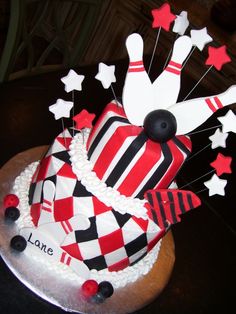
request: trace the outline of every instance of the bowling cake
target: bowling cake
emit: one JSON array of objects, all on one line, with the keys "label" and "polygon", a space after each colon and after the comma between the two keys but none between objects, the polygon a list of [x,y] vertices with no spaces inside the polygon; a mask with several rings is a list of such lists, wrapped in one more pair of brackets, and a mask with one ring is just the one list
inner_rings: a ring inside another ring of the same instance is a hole
[{"label": "bowling cake", "polygon": [[[191,141],[188,134],[203,123],[217,110],[236,101],[236,86],[232,86],[224,93],[212,97],[191,99],[176,103],[180,88],[180,78],[182,66],[193,46],[190,36],[182,35],[175,41],[171,57],[165,69],[152,84],[143,64],[143,40],[139,34],[134,33],[127,37],[126,45],[130,61],[124,84],[122,104],[116,98],[107,104],[101,115],[95,121],[95,115],[84,110],[73,117],[73,127],[65,129],[55,139],[42,159],[29,165],[15,180],[12,192],[4,197],[5,217],[14,220],[19,232],[11,240],[9,244],[13,249],[45,263],[55,274],[69,271],[89,303],[93,299],[100,303],[111,297],[116,290],[136,281],[151,270],[158,257],[162,238],[174,223],[181,221],[181,215],[201,204],[200,198],[191,191],[178,189],[175,183],[175,177],[187,158],[191,153]],[[57,118],[68,117],[73,104],[61,100],[48,108]],[[114,67],[106,67],[110,70],[102,73],[102,69],[97,77],[107,89],[114,80]],[[62,81],[66,82],[71,75],[81,83],[84,77],[71,70]],[[72,90],[66,84],[67,91]]]}]

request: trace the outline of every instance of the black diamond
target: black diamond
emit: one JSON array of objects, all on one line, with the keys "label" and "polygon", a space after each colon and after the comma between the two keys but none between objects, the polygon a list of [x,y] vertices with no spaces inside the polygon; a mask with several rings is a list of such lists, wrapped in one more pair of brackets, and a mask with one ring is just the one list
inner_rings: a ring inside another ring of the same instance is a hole
[{"label": "black diamond", "polygon": [[116,219],[118,224],[119,224],[120,228],[122,228],[127,221],[131,218],[131,215],[126,213],[127,214],[122,214],[118,212],[113,209],[112,208],[112,212]]},{"label": "black diamond", "polygon": [[125,245],[125,247],[127,254],[129,257],[138,252],[142,249],[147,246],[147,241],[146,234],[143,234],[139,236],[139,237]]},{"label": "black diamond", "polygon": [[90,219],[89,217],[90,223],[90,227],[88,229],[84,230],[76,230],[75,232],[76,242],[78,243],[90,241],[96,239],[98,239],[98,236],[96,224],[96,219],[95,217],[91,217]]},{"label": "black diamond", "polygon": [[66,150],[65,151],[57,152],[58,153],[53,153],[52,156],[59,159],[60,160],[61,160],[70,165],[71,165],[70,156]]},{"label": "black diamond", "polygon": [[103,270],[101,269],[107,268],[107,266],[104,256],[99,256],[88,260],[84,260],[84,262],[87,266],[90,269]]},{"label": "black diamond", "polygon": [[86,190],[86,188],[82,185],[80,181],[76,181],[76,184],[73,192],[73,196],[76,197],[88,197],[92,196],[92,194]]}]

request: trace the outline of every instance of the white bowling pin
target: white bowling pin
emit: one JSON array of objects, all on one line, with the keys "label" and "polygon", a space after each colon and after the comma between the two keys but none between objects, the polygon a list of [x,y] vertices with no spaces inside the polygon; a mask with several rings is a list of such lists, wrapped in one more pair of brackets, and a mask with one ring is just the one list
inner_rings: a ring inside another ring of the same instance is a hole
[{"label": "white bowling pin", "polygon": [[219,109],[236,102],[236,85],[233,85],[225,91],[225,92],[215,96],[198,98],[185,101],[178,103],[167,108],[175,117],[177,121],[177,130],[176,135],[186,134],[190,132],[205,122],[213,113]]},{"label": "white bowling pin", "polygon": [[42,225],[38,226],[38,229],[41,233],[49,236],[56,235],[55,239],[53,240],[56,242],[60,245],[62,244],[69,234],[72,234],[73,242],[72,241],[68,244],[75,243],[76,241],[74,231],[79,230],[85,230],[89,228],[90,224],[90,222],[88,218],[84,215],[79,214],[74,216],[68,220],[61,221],[49,223],[46,223]]},{"label": "white bowling pin", "polygon": [[170,61],[165,69],[156,79],[153,83],[154,94],[155,102],[153,110],[158,109],[165,109],[170,106],[176,103],[179,93],[181,82],[181,72],[182,64],[189,54],[191,50],[192,46],[192,42],[190,37],[186,36],[181,36],[174,43],[172,55]]},{"label": "white bowling pin", "polygon": [[140,126],[143,125],[144,119],[149,112],[153,110],[154,100],[152,84],[148,75],[145,70],[143,63],[143,39],[138,33],[134,33],[127,37],[126,45],[130,61],[128,71],[125,80],[122,97],[124,109],[128,119],[132,124]]},{"label": "white bowling pin", "polygon": [[34,251],[34,254],[44,254],[44,258],[49,262],[53,261],[60,262],[66,265],[72,269],[79,277],[86,279],[90,278],[90,273],[88,268],[85,263],[71,256],[67,253],[55,242],[53,238],[49,237],[35,228],[22,228],[20,231],[20,235],[26,238],[27,244],[26,248],[24,252],[30,256]]},{"label": "white bowling pin", "polygon": [[44,182],[43,189],[43,202],[41,206],[40,219],[39,217],[38,225],[44,224],[47,223],[54,222],[53,204],[55,192],[55,186],[53,182],[49,180],[47,180]]}]

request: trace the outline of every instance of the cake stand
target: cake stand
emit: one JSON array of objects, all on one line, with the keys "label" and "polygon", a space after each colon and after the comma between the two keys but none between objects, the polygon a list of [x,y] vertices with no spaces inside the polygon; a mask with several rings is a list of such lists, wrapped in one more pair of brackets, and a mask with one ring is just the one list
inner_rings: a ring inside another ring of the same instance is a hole
[{"label": "cake stand", "polygon": [[96,304],[85,301],[80,292],[80,288],[76,282],[64,276],[60,276],[47,267],[43,267],[42,262],[30,258],[23,253],[16,253],[11,250],[9,244],[11,238],[19,232],[15,223],[7,223],[4,218],[4,213],[2,201],[4,196],[10,193],[14,180],[24,169],[30,163],[41,159],[48,147],[46,146],[40,146],[25,151],[16,155],[5,164],[0,170],[0,253],[3,259],[9,268],[20,281],[36,294],[45,300],[67,311],[90,314],[109,313],[121,314],[134,312],[150,303],[160,294],[167,284],[174,266],[175,254],[174,243],[172,234],[170,230],[162,240],[161,247],[157,260],[149,273],[143,276],[134,283],[128,285],[123,288],[116,289],[112,297],[107,299],[103,304]]}]

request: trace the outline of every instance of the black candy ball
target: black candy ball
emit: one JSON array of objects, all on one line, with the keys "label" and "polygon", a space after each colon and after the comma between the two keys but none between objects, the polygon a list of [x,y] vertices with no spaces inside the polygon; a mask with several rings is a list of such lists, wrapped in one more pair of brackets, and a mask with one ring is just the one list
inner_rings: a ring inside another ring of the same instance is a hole
[{"label": "black candy ball", "polygon": [[23,236],[17,235],[15,236],[11,239],[10,245],[11,247],[12,248],[17,251],[21,252],[24,251],[27,245],[27,242]]},{"label": "black candy ball", "polygon": [[104,302],[106,298],[100,293],[96,293],[95,295],[90,298],[90,300],[91,302],[96,304],[100,304]]},{"label": "black candy ball", "polygon": [[114,289],[111,283],[107,281],[103,281],[99,283],[98,288],[98,294],[100,294],[104,297],[107,298],[111,297],[114,291]]},{"label": "black candy ball", "polygon": [[177,125],[176,120],[173,114],[167,110],[162,109],[158,109],[151,112],[145,117],[144,122],[144,130],[147,136],[152,140],[159,143],[163,143],[168,141],[169,140],[174,137],[177,129]]},{"label": "black candy ball", "polygon": [[12,221],[16,221],[19,217],[20,216],[20,212],[18,208],[14,207],[7,207],[5,210],[5,218]]}]

